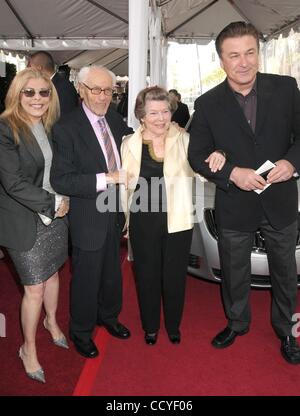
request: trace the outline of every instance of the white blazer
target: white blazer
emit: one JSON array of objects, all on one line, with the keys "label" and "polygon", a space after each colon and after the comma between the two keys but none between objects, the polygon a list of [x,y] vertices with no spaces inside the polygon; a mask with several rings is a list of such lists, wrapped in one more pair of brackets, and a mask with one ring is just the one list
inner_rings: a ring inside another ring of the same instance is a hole
[{"label": "white blazer", "polygon": [[[167,135],[165,145],[164,170],[164,178],[166,187],[167,205],[168,232],[172,233],[187,230],[193,228],[193,222],[194,212],[192,200],[194,173],[189,164],[187,158],[187,152],[189,140],[189,134],[181,132],[171,124]],[[130,208],[134,191],[136,187],[140,172],[142,152],[142,131],[140,126],[135,133],[124,137],[121,147],[122,168],[128,172],[129,186],[126,191],[123,185],[121,187],[121,200],[126,219],[125,229],[129,224]]]}]

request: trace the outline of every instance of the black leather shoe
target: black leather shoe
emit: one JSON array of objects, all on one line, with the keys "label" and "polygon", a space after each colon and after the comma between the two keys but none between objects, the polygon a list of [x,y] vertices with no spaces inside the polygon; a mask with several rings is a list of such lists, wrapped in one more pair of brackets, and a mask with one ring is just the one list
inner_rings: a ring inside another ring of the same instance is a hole
[{"label": "black leather shoe", "polygon": [[145,332],[145,337],[144,337],[146,344],[151,345],[155,345],[155,344],[157,340],[157,333],[149,333]]},{"label": "black leather shoe", "polygon": [[111,325],[107,324],[104,323],[103,325],[106,329],[111,335],[120,339],[128,339],[130,336],[131,335],[129,330],[123,325],[119,322],[115,322],[117,323]]},{"label": "black leather shoe", "polygon": [[81,340],[75,336],[74,336],[69,335],[74,344],[76,351],[81,355],[87,358],[94,358],[98,356],[99,352],[95,344],[91,339],[87,342]]},{"label": "black leather shoe", "polygon": [[179,344],[181,341],[181,335],[179,331],[177,333],[173,334],[168,334],[169,339],[171,343],[175,344]]},{"label": "black leather shoe", "polygon": [[281,353],[283,357],[288,363],[293,364],[300,364],[300,348],[297,343],[295,337],[291,336],[281,337]]},{"label": "black leather shoe", "polygon": [[211,342],[214,347],[217,348],[225,348],[233,344],[234,341],[237,336],[241,336],[246,334],[249,330],[249,328],[246,329],[242,331],[237,332],[228,327],[227,326],[224,330],[217,334],[215,338]]}]

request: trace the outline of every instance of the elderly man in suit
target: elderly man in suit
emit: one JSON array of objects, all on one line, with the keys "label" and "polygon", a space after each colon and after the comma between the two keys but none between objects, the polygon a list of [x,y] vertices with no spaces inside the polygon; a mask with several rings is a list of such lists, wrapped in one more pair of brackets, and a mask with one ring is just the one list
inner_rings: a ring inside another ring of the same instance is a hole
[{"label": "elderly man in suit", "polygon": [[61,116],[65,115],[74,109],[79,105],[79,98],[76,90],[74,86],[64,74],[55,71],[55,63],[51,54],[45,51],[39,51],[31,55],[28,62],[28,66],[47,73],[52,81],[55,87],[59,97],[60,107],[60,112]]},{"label": "elderly man in suit", "polygon": [[[217,185],[215,207],[219,238],[218,242],[222,274],[222,292],[225,311],[228,322],[227,327],[213,339],[212,343],[215,348],[225,348],[232,344],[236,337],[248,333],[251,319],[249,300],[251,269],[251,255],[254,233],[259,228],[265,240],[273,293],[271,318],[274,329],[281,341],[281,352],[286,361],[293,364],[300,364],[300,350],[292,333],[293,319],[297,297],[297,277],[295,253],[297,235],[298,201],[297,184],[292,175],[300,169],[300,96],[295,79],[290,77],[258,73],[259,34],[253,25],[242,22],[234,22],[222,30],[216,40],[216,48],[219,55],[221,64],[227,75],[225,81],[196,100],[194,117],[191,126],[191,135],[189,151],[189,160],[192,168]],[[226,154],[227,161],[222,170],[212,173],[204,160],[213,149],[222,149]],[[270,172],[265,179],[254,171],[268,159],[276,165]],[[259,194],[254,190],[263,190],[267,184],[272,184]]]},{"label": "elderly man in suit", "polygon": [[70,196],[70,213],[69,217],[72,246],[73,275],[71,285],[71,311],[70,336],[78,352],[85,357],[92,358],[98,356],[98,350],[92,339],[92,333],[96,324],[105,326],[110,334],[123,340],[130,336],[129,330],[118,321],[122,300],[122,288],[119,249],[121,232],[120,215],[114,210],[101,212],[96,208],[97,198],[108,186],[117,190],[119,184],[127,181],[120,173],[121,165],[119,153],[122,137],[132,132],[120,116],[110,105],[115,83],[115,75],[104,67],[90,66],[81,69],[78,75],[80,97],[83,101],[80,107],[59,121],[54,128],[54,154],[51,175],[51,183],[56,190]]}]

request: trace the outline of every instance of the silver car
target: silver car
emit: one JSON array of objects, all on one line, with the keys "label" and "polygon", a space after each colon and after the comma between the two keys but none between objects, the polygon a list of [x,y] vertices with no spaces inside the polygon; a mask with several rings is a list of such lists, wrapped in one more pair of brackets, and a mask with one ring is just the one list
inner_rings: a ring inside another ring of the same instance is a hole
[{"label": "silver car", "polygon": [[[208,182],[204,182],[202,186],[204,186],[204,203],[199,216],[199,222],[195,223],[191,248],[189,266],[188,270],[190,274],[209,280],[220,282],[222,278],[222,272],[220,267],[220,263],[217,244],[218,234],[215,222],[214,204],[215,190],[215,184]],[[251,285],[255,287],[270,287],[270,283],[269,270],[264,240],[259,230],[255,234],[251,257],[251,268],[252,272]],[[298,286],[300,286],[300,237],[298,232],[296,252],[297,269],[298,277]],[[298,182],[298,191],[300,196],[300,187]],[[300,204],[298,209],[300,212]]]}]

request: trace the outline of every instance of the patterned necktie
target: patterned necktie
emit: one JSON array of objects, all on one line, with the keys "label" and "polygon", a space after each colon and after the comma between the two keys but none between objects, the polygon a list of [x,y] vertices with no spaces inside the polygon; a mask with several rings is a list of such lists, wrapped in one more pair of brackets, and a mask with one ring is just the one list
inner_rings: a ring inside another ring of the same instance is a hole
[{"label": "patterned necktie", "polygon": [[100,131],[103,139],[107,155],[107,167],[109,172],[113,172],[117,170],[117,164],[115,156],[112,145],[111,139],[107,129],[104,117],[98,120],[98,122],[100,127]]}]

